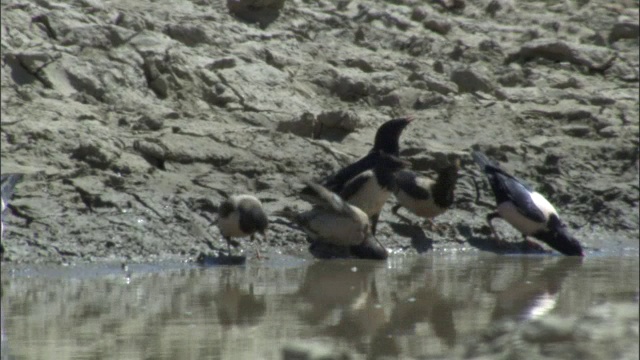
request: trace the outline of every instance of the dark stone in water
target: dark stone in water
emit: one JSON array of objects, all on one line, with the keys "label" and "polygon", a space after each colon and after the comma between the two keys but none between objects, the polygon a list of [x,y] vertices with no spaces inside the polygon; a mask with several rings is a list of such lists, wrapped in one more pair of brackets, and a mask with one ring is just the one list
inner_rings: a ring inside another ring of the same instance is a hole
[{"label": "dark stone in water", "polygon": [[220,254],[216,256],[211,255],[207,255],[203,253],[200,253],[196,261],[199,265],[204,266],[215,266],[244,265],[246,262],[246,256],[228,255]]}]

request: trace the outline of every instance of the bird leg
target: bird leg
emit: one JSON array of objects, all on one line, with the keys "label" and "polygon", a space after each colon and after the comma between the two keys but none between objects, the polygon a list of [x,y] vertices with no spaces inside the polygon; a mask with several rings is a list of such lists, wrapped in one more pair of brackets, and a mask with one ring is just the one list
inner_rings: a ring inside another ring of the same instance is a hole
[{"label": "bird leg", "polygon": [[227,241],[228,256],[231,256],[230,248],[231,244],[231,242],[230,238],[226,237],[223,238]]},{"label": "bird leg", "polygon": [[379,214],[375,214],[370,217],[371,228],[371,232],[374,236],[376,234],[376,230],[378,221],[380,214],[378,213]]},{"label": "bird leg", "polygon": [[[259,249],[259,245],[256,249],[256,257],[259,261],[261,258],[260,252]],[[253,242],[255,238],[255,233],[253,234],[251,234],[250,238],[251,242]],[[264,235],[265,237],[267,236],[265,235]]]},{"label": "bird leg", "polygon": [[403,215],[398,213],[399,208],[401,207],[400,205],[396,205],[393,209],[392,207],[392,212],[399,218],[405,222],[414,226],[420,226],[417,224],[409,218]]}]

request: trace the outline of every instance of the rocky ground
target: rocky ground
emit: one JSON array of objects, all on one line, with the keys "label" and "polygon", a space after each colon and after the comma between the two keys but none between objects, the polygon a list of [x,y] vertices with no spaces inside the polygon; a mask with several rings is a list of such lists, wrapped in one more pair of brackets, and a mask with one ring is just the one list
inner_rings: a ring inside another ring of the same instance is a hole
[{"label": "rocky ground", "polygon": [[[385,209],[378,227],[380,240],[392,250],[417,251],[457,248],[496,250],[487,245],[489,231],[483,220],[489,209],[474,203],[476,193],[470,177],[479,175],[469,156],[471,147],[484,150],[517,175],[528,180],[554,203],[589,252],[639,249],[638,127],[639,106],[638,1],[583,0],[556,2],[507,0],[287,1],[280,10],[278,1],[263,1],[268,7],[256,12],[239,1],[118,1],[2,1],[1,171],[27,174],[17,188],[3,243],[5,262],[51,262],[192,259],[202,252],[212,252],[203,239],[212,239],[215,249],[226,247],[216,228],[210,226],[220,201],[229,193],[255,193],[270,213],[288,206],[307,206],[297,196],[303,179],[322,177],[368,152],[377,126],[391,118],[410,114],[416,119],[401,137],[401,155],[411,161],[414,170],[429,174],[458,157],[463,167],[455,208],[435,221],[451,225],[432,232],[405,223]],[[306,253],[306,238],[283,218],[272,216],[268,243],[258,245],[263,252]],[[506,226],[499,226],[500,231],[520,238]],[[257,246],[244,241],[242,247],[252,252]],[[483,199],[492,201],[485,189]]]}]

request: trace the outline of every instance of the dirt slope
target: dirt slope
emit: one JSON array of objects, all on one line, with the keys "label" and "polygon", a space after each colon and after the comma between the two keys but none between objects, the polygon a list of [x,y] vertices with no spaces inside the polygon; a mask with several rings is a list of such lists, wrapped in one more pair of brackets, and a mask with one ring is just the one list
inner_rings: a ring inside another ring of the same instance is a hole
[{"label": "dirt slope", "polygon": [[[412,161],[413,169],[429,175],[455,157],[461,157],[465,175],[479,175],[468,154],[471,147],[484,150],[511,171],[525,179],[550,199],[590,251],[638,250],[639,222],[638,151],[638,3],[634,1],[479,1],[287,1],[281,11],[272,11],[256,24],[232,15],[223,1],[2,1],[2,32],[1,156],[2,171],[28,174],[17,188],[4,244],[4,262],[187,259],[209,249],[202,239],[210,237],[217,247],[226,247],[215,227],[208,227],[225,193],[255,192],[270,213],[288,206],[306,206],[296,195],[302,179],[322,177],[368,152],[377,126],[393,117],[410,114],[416,118],[401,138],[402,155]],[[435,221],[452,225],[441,232],[423,231],[399,221],[386,207],[379,226],[380,240],[392,249],[414,251],[447,248],[484,248],[488,233],[483,218],[490,209],[474,204],[475,191],[469,176],[460,179],[456,208]],[[306,238],[281,218],[271,217],[270,243],[259,245],[265,250],[306,253]],[[518,238],[507,226],[499,230]]]}]

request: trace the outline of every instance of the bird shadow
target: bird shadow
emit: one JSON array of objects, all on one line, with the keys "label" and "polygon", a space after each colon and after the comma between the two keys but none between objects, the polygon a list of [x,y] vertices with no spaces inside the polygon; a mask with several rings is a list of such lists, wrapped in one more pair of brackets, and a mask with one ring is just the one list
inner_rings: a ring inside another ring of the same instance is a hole
[{"label": "bird shadow", "polygon": [[419,253],[424,253],[428,251],[433,249],[433,239],[427,238],[423,230],[420,226],[416,225],[390,222],[389,224],[393,231],[398,235],[411,238],[411,246]]},{"label": "bird shadow", "polygon": [[517,242],[513,241],[507,241],[494,239],[489,233],[487,236],[478,236],[474,234],[470,226],[461,224],[456,226],[456,227],[459,234],[466,239],[468,244],[480,250],[500,254],[549,254],[552,252],[545,249],[540,245],[534,242],[522,240]]}]

